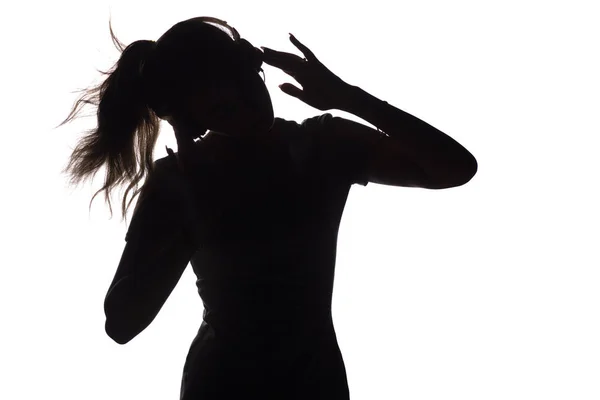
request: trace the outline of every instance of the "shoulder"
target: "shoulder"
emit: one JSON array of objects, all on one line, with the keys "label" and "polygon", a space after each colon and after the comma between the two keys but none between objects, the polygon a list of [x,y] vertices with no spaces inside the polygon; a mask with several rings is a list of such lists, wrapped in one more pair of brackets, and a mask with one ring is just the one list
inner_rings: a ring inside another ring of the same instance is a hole
[{"label": "shoulder", "polygon": [[313,130],[319,130],[324,129],[329,122],[330,122],[333,117],[332,113],[326,113],[320,114],[306,119],[300,124],[304,129]]},{"label": "shoulder", "polygon": [[331,113],[324,113],[312,117],[306,118],[300,123],[293,120],[289,120],[279,117],[275,117],[273,127],[272,125],[272,130],[276,130],[284,132],[290,129],[299,128],[306,130],[309,129],[316,129],[321,127],[329,122],[333,116]]},{"label": "shoulder", "polygon": [[323,128],[330,122],[333,117],[332,113],[324,113],[312,117],[306,118],[300,123],[292,120],[287,120],[282,118],[276,117],[272,129],[279,130],[282,132],[288,132],[291,130],[295,130],[300,129],[304,131],[309,131],[318,130]]},{"label": "shoulder", "polygon": [[138,204],[144,203],[155,204],[164,207],[168,205],[175,206],[180,203],[181,192],[183,191],[181,187],[182,183],[177,168],[177,160],[171,155],[153,161],[153,170],[149,172],[140,190],[140,195],[138,200]]},{"label": "shoulder", "polygon": [[282,135],[292,147],[298,146],[303,147],[319,143],[322,138],[321,132],[328,130],[329,123],[333,117],[331,113],[324,113],[312,117],[306,118],[299,123],[293,120],[288,120],[281,118],[276,118],[272,130],[276,131],[273,133]]}]

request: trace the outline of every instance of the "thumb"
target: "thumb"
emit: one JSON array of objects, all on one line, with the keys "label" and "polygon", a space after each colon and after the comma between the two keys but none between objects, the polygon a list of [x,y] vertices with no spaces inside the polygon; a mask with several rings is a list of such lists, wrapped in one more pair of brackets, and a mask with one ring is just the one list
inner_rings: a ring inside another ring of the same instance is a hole
[{"label": "thumb", "polygon": [[293,85],[288,83],[284,83],[284,84],[279,85],[279,88],[285,93],[296,98],[301,99],[301,98],[303,94],[302,90]]}]

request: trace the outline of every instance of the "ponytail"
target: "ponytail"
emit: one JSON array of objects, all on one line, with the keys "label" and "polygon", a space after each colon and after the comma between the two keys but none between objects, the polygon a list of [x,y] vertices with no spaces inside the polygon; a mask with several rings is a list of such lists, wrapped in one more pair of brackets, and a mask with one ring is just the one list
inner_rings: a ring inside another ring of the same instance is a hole
[{"label": "ponytail", "polygon": [[[99,168],[106,164],[106,175],[103,187],[94,194],[90,202],[90,207],[96,195],[103,190],[112,215],[110,193],[117,186],[129,180],[122,202],[122,221],[131,203],[141,190],[136,186],[144,176],[153,172],[153,152],[160,130],[160,118],[169,120],[174,112],[183,109],[189,96],[194,95],[204,82],[238,72],[241,66],[247,70],[261,71],[262,52],[240,37],[239,33],[225,21],[212,17],[196,17],[177,23],[156,41],[139,40],[126,47],[115,37],[109,18],[110,37],[122,56],[108,72],[97,71],[108,77],[100,84],[83,90],[84,94],[77,100],[69,115],[59,126],[71,121],[81,110],[81,105],[90,104],[97,106],[97,127],[87,131],[77,144],[63,173],[70,175],[70,185],[86,181],[89,176],[94,177]],[[127,195],[134,189],[133,197],[127,203]]]},{"label": "ponytail", "polygon": [[[70,157],[68,164],[62,172],[70,175],[70,184],[78,184],[87,180],[89,176],[94,177],[100,167],[106,164],[106,175],[103,187],[94,194],[90,202],[90,206],[98,193],[104,190],[112,218],[110,194],[114,187],[120,185],[126,180],[130,182],[122,201],[122,221],[131,203],[140,190],[136,186],[142,178],[153,171],[153,152],[160,130],[160,119],[147,105],[147,86],[143,71],[144,64],[155,48],[157,42],[145,40],[139,40],[126,47],[115,37],[109,20],[110,34],[115,45],[121,53],[120,60],[107,72],[98,70],[101,74],[109,76],[100,84],[80,91],[85,92],[76,102],[69,115],[58,127],[70,121],[80,112],[83,104],[91,104],[97,107],[97,127],[87,131],[77,144]],[[135,190],[131,199],[126,203],[127,195],[131,190]]]}]

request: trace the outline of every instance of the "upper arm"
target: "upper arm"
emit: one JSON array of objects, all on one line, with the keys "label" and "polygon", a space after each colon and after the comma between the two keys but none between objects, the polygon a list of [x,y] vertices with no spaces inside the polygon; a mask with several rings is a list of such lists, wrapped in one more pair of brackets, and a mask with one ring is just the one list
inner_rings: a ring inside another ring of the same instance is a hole
[{"label": "upper arm", "polygon": [[323,143],[327,151],[335,154],[336,160],[350,177],[351,183],[357,183],[366,186],[368,182],[394,186],[421,187],[428,187],[428,180],[423,170],[408,156],[402,158],[403,152],[396,141],[376,130],[362,124],[346,119],[325,114],[323,124]]},{"label": "upper arm", "polygon": [[143,188],[134,211],[130,225],[126,235],[126,243],[116,273],[108,291],[104,305],[106,316],[107,333],[116,341],[120,343],[127,342],[148,326],[156,316],[180,279],[195,250],[191,242],[184,232],[181,209],[170,196],[149,184]]}]

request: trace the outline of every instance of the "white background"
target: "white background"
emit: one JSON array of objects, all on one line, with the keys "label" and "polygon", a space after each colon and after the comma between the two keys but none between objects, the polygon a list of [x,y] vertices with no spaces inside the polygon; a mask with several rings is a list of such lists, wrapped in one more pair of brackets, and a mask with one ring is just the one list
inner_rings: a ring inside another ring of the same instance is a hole
[{"label": "white background", "polygon": [[[120,193],[115,192],[112,220],[101,193],[88,214],[88,201],[104,180],[104,170],[84,186],[69,188],[60,172],[82,131],[95,127],[94,114],[53,130],[67,115],[76,97],[75,90],[92,85],[117,60],[118,52],[109,38],[108,21],[111,11],[115,33],[125,45],[139,39],[157,39],[175,23],[196,16],[214,16],[227,21],[252,43],[301,55],[287,38],[290,31],[343,80],[424,120],[456,139],[475,155],[480,165],[476,177],[465,186],[439,191],[378,185],[352,186],[340,229],[333,308],[334,322],[346,365],[352,399],[478,399],[600,399],[600,258],[597,253],[599,214],[600,59],[598,49],[600,27],[593,1],[371,1],[366,2],[290,1],[164,2],[87,1],[11,2],[2,18],[1,111],[3,117],[2,202],[0,399],[178,399],[183,362],[201,321],[202,307],[190,265],[153,324],[124,347],[113,342],[104,331],[103,301],[123,250],[126,224],[119,219]],[[277,85],[294,79],[266,64],[266,80],[277,117],[298,121],[322,113],[281,92]],[[176,148],[174,134],[165,122],[154,157],[166,156],[165,145]],[[337,115],[371,125],[345,112],[330,110]]]}]

